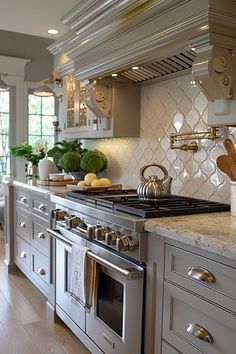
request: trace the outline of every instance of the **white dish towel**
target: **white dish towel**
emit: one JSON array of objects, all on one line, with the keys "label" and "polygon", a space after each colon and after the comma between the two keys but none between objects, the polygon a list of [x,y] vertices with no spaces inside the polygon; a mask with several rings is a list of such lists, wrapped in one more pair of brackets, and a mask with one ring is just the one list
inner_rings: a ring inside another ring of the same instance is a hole
[{"label": "white dish towel", "polygon": [[84,246],[76,244],[73,244],[72,249],[72,253],[71,276],[71,300],[73,303],[82,305],[88,311],[92,305],[92,299],[94,287],[95,279],[95,271],[96,263],[91,259],[87,256],[88,248]]}]

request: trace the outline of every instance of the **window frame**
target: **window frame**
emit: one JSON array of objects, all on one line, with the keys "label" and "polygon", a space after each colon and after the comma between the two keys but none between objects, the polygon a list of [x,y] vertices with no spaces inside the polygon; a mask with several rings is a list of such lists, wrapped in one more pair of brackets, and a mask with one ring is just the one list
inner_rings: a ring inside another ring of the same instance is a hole
[{"label": "window frame", "polygon": [[10,175],[11,175],[13,170],[15,166],[15,161],[12,157],[10,153],[9,147],[14,143],[16,135],[16,128],[14,123],[16,118],[16,87],[12,85],[8,85],[9,89],[7,92],[9,93],[9,127],[8,142],[9,170],[5,170],[5,174]]},{"label": "window frame", "polygon": [[[29,108],[29,95],[33,95],[33,89],[28,89],[27,98],[27,141],[29,144],[29,136],[33,136],[33,134],[29,134],[29,115],[30,117]],[[56,95],[54,96],[55,100],[55,109],[54,113],[56,114],[52,115],[55,117],[55,121],[58,120],[58,116],[59,104],[57,96]],[[41,134],[38,139],[45,139],[43,134],[42,133],[43,120],[42,119],[43,116],[42,111],[42,104],[41,107],[41,113],[40,115],[41,119],[40,124]],[[54,144],[55,144],[57,136],[56,138],[56,134],[55,131],[54,129],[54,134],[49,136],[53,136],[54,138]],[[41,97],[42,99],[45,97]]]}]

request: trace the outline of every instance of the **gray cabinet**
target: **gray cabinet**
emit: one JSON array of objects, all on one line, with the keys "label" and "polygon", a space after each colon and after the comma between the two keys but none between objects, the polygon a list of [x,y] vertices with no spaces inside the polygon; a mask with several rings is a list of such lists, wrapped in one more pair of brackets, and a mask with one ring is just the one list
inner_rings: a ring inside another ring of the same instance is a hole
[{"label": "gray cabinet", "polygon": [[42,193],[35,191],[30,191],[29,189],[21,187],[14,187],[15,213],[14,252],[14,262],[44,295],[47,297],[49,290],[49,264],[50,244],[49,237],[46,230],[50,225],[50,202],[48,193]]},{"label": "gray cabinet", "polygon": [[168,344],[164,341],[162,343],[162,350],[161,354],[180,354],[180,352],[175,350],[175,349]]},{"label": "gray cabinet", "polygon": [[163,338],[184,354],[234,354],[236,346],[236,316],[233,314],[196,295],[173,284],[165,281],[164,289],[163,328]]},{"label": "gray cabinet", "polygon": [[236,342],[236,263],[223,257],[214,255],[208,252],[153,234],[149,234],[148,245],[146,313],[148,313],[145,334],[145,353],[154,354],[235,354]]}]

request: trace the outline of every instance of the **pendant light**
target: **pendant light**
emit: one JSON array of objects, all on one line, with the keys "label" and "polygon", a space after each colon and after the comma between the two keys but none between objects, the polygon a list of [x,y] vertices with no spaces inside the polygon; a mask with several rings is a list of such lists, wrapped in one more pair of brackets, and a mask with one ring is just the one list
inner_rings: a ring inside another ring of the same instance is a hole
[{"label": "pendant light", "polygon": [[34,90],[33,94],[36,96],[43,97],[47,97],[54,96],[54,93],[50,87],[48,87],[44,82],[44,84],[40,86],[35,90]]},{"label": "pendant light", "polygon": [[1,76],[3,75],[7,76],[7,74],[1,74],[0,75],[0,91],[8,91],[9,89],[9,88],[5,82],[1,79]]}]

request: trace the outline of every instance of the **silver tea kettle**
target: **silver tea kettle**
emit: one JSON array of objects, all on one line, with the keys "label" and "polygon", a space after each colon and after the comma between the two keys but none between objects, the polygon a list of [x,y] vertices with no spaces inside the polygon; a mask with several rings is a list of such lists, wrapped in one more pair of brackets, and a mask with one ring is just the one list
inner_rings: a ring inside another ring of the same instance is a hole
[{"label": "silver tea kettle", "polygon": [[[164,166],[154,163],[146,165],[140,169],[140,177],[142,181],[139,185],[137,189],[138,198],[142,200],[155,201],[161,198],[169,197],[171,193],[171,185],[172,177],[169,176],[167,170]],[[158,178],[158,176],[154,175],[149,176],[147,180],[144,176],[144,173],[147,168],[152,166],[157,167],[161,169],[164,175],[163,178]]]}]

